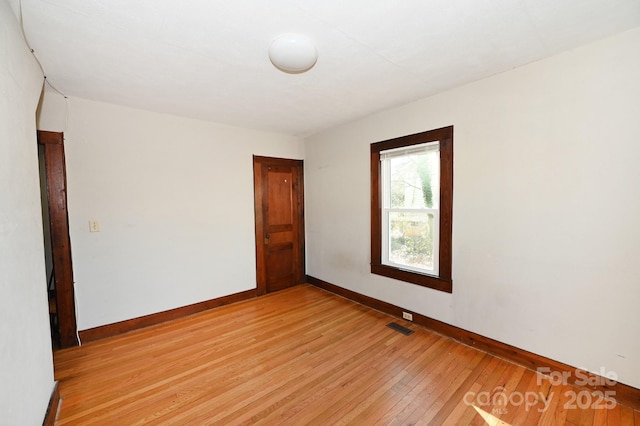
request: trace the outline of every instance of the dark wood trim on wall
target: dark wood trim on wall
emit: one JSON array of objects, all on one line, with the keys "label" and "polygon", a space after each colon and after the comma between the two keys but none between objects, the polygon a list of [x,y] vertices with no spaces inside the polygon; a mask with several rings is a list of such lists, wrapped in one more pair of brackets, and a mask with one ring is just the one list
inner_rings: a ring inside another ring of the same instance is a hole
[{"label": "dark wood trim on wall", "polygon": [[614,391],[617,402],[630,407],[636,410],[640,410],[640,389],[619,382],[608,386],[606,378],[545,357],[445,323],[377,299],[354,292],[311,276],[307,276],[307,282],[315,286],[363,305],[402,319],[402,312],[408,312],[413,314],[413,322],[467,345],[523,366],[535,371],[539,368],[546,368],[555,373],[564,373],[567,377],[567,382],[576,385],[576,381],[588,377],[588,383],[600,383],[596,385],[581,386],[592,391]]},{"label": "dark wood trim on wall", "polygon": [[38,143],[45,145],[63,145],[64,137],[62,132],[58,132],[46,131],[38,130]]},{"label": "dark wood trim on wall", "polygon": [[264,234],[264,218],[262,208],[262,200],[264,191],[261,177],[262,171],[262,163],[257,161],[254,155],[253,163],[254,195],[255,241],[256,259],[256,275],[257,295],[260,296],[266,294],[267,282],[266,270],[263,260],[265,255],[264,244],[259,244]]},{"label": "dark wood trim on wall", "polygon": [[79,333],[82,343],[86,343],[132,331],[138,329],[158,324],[225,305],[257,297],[257,289],[252,289],[246,291],[233,294],[169,310],[127,320],[80,331]]},{"label": "dark wood trim on wall", "polygon": [[73,272],[69,231],[67,200],[67,184],[63,133],[58,132],[38,131],[37,136],[38,143],[44,147],[44,153],[46,173],[47,192],[49,211],[53,265],[55,281],[55,297],[61,348],[78,346]]},{"label": "dark wood trim on wall", "polygon": [[58,411],[61,399],[59,390],[58,381],[55,381],[54,385],[45,416],[43,422],[43,426],[54,426]]}]

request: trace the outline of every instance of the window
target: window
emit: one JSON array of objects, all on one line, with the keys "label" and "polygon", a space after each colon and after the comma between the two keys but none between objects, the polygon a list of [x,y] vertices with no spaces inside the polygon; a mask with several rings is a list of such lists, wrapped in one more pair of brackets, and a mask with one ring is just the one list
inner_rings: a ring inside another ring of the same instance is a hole
[{"label": "window", "polygon": [[371,144],[372,192],[371,203],[371,272],[377,274],[448,292],[452,292],[451,267],[452,193],[453,181],[453,126]]}]

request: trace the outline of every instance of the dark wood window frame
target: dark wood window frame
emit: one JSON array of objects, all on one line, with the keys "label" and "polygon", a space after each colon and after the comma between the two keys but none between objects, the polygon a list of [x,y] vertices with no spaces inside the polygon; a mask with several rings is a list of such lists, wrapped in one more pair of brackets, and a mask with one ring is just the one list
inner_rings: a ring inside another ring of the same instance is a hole
[{"label": "dark wood window frame", "polygon": [[[450,293],[452,292],[452,217],[453,195],[453,125],[420,133],[396,138],[371,144],[371,273]],[[431,142],[440,141],[440,213],[439,272],[438,276],[429,275],[382,264],[382,190],[380,152],[387,150]]]}]

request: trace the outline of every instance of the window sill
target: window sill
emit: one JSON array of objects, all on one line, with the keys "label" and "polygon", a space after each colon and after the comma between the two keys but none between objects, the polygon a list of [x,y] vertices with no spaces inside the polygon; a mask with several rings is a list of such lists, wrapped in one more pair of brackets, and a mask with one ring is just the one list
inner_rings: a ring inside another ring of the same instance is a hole
[{"label": "window sill", "polygon": [[380,264],[371,264],[371,273],[426,287],[437,290],[449,293],[452,293],[452,279],[431,276]]}]

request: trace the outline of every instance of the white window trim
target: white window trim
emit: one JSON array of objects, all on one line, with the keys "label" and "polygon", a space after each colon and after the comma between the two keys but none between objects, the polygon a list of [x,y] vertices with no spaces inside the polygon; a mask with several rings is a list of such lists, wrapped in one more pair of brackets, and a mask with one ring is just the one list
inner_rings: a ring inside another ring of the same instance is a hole
[{"label": "white window trim", "polygon": [[[412,154],[413,153],[439,150],[440,141],[436,141],[421,145],[389,150],[380,152],[380,157],[383,189],[382,194],[382,220],[381,226],[382,244],[381,263],[398,269],[410,271],[432,276],[438,277],[439,273],[439,264],[440,258],[439,254],[440,238],[440,208],[390,208],[390,189],[391,183],[390,158]],[[389,229],[389,218],[391,212],[410,212],[430,214],[434,214],[434,226],[433,233],[434,237],[433,246],[433,261],[434,265],[433,269],[423,268],[402,264],[396,263],[390,260],[389,256],[391,243]]]}]

